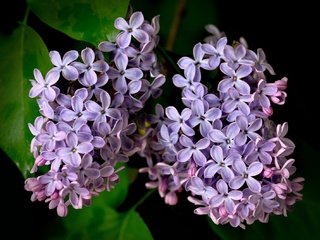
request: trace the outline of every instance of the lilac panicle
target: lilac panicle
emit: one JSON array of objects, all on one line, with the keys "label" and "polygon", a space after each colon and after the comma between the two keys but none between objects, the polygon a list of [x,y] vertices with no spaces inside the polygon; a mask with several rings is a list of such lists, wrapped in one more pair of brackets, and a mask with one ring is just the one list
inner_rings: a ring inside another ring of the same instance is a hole
[{"label": "lilac panicle", "polygon": [[[130,156],[137,152],[142,150],[143,146],[139,141],[140,137],[136,124],[136,118],[150,97],[156,98],[160,96],[163,91],[159,88],[165,83],[165,77],[161,74],[154,49],[159,41],[159,16],[155,17],[151,23],[145,21],[141,11],[132,14],[128,22],[122,18],[118,18],[115,22],[115,27],[120,30],[115,42],[104,41],[98,45],[101,51],[88,48],[83,49],[79,55],[78,51],[70,50],[62,56],[56,51],[51,51],[49,55],[53,66],[44,78],[38,69],[34,69],[34,78],[29,96],[33,98],[38,97],[37,101],[41,115],[35,119],[34,125],[29,124],[30,130],[34,137],[31,143],[31,151],[36,159],[31,172],[35,173],[46,164],[49,168],[48,172],[26,180],[25,189],[32,192],[31,201],[48,201],[50,209],[56,208],[58,216],[67,216],[69,204],[76,209],[80,209],[85,205],[89,205],[92,197],[105,190],[110,191],[115,187],[120,180],[118,174],[123,168],[119,163],[128,161]],[[166,198],[167,202],[172,204],[176,203],[175,192]],[[106,52],[109,56],[110,61],[106,62],[102,52]]]},{"label": "lilac panicle", "polygon": [[[209,216],[215,224],[229,224],[234,227],[245,228],[245,224],[251,224],[255,221],[267,222],[270,214],[285,215],[295,202],[302,199],[303,178],[291,178],[295,171],[294,160],[290,157],[295,147],[294,143],[287,137],[288,123],[279,124],[276,128],[269,118],[273,113],[272,104],[284,105],[286,97],[287,77],[272,83],[267,80],[268,74],[274,75],[274,70],[268,62],[262,49],[258,49],[256,53],[248,48],[244,39],[234,45],[228,45],[226,36],[211,24],[205,28],[213,35],[206,38],[204,43],[197,43],[193,50],[193,57],[182,57],[178,62],[178,66],[185,71],[183,75],[175,74],[172,79],[174,85],[182,90],[181,100],[184,105],[181,110],[174,106],[156,106],[156,114],[140,123],[143,131],[143,147],[139,154],[146,158],[148,166],[140,170],[149,174],[150,181],[145,185],[149,188],[158,188],[159,194],[169,204],[177,204],[179,193],[184,190],[190,192],[189,201],[197,205],[196,214]],[[219,71],[217,84],[209,78],[211,89],[205,85],[209,75],[202,77],[203,71]]]}]

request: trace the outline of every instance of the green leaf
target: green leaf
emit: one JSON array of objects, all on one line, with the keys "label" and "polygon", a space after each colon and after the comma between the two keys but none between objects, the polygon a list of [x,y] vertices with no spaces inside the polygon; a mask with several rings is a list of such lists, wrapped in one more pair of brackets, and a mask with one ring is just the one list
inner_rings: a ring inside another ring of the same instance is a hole
[{"label": "green leaf", "polygon": [[71,209],[67,217],[62,220],[62,230],[64,227],[64,231],[55,232],[51,237],[51,239],[74,239],[78,240],[83,239],[101,239],[124,240],[133,240],[137,239],[142,240],[148,240],[153,239],[151,234],[148,228],[138,213],[132,209],[127,212],[120,213],[104,204],[100,202],[95,202],[90,207],[80,210]]},{"label": "green leaf", "polygon": [[114,20],[118,17],[125,17],[128,8],[129,0],[81,0],[77,1],[59,0],[28,0],[28,4],[33,12],[44,22],[53,28],[62,32],[74,39],[88,42],[97,45],[98,43],[107,39],[111,40],[115,38],[117,31],[114,27]]},{"label": "green leaf", "polygon": [[297,139],[296,144],[296,156],[298,168],[296,175],[303,176],[306,180],[303,192],[304,196],[302,201],[297,203],[294,207],[292,211],[288,213],[288,217],[280,216],[271,216],[269,223],[265,224],[259,223],[257,222],[250,226],[247,226],[246,230],[237,229],[227,226],[216,225],[209,219],[209,224],[213,231],[223,240],[257,240],[255,239],[267,240],[271,239],[275,240],[292,239],[290,240],[301,239],[320,239],[320,235],[319,230],[320,226],[319,222],[320,210],[320,206],[319,204],[320,198],[317,193],[318,185],[318,175],[314,173],[315,169],[320,169],[320,153],[314,150],[301,139]]},{"label": "green leaf", "polygon": [[30,144],[32,136],[26,123],[33,122],[38,113],[38,107],[35,100],[27,97],[31,86],[29,79],[33,79],[33,68],[39,68],[43,73],[48,70],[51,65],[48,54],[47,48],[38,34],[28,26],[21,25],[11,36],[0,36],[0,54],[1,58],[0,63],[0,94],[1,98],[0,107],[0,146],[13,161],[14,161],[25,177],[33,165],[34,159],[30,152]]}]

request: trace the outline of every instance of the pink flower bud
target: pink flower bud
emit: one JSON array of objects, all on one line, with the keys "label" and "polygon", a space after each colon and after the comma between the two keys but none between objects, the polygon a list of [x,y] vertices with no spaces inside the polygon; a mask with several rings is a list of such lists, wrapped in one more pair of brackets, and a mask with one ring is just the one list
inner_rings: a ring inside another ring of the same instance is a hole
[{"label": "pink flower bud", "polygon": [[228,216],[228,212],[227,212],[225,207],[222,205],[219,207],[219,211],[220,217],[224,217]]},{"label": "pink flower bud", "polygon": [[175,192],[168,192],[170,193],[166,194],[165,199],[165,203],[169,205],[176,205],[178,201],[178,198]]},{"label": "pink flower bud", "polygon": [[280,80],[275,81],[275,84],[279,90],[285,90],[287,87],[287,81],[288,81],[287,77],[284,77]]},{"label": "pink flower bud", "polygon": [[263,173],[263,177],[268,178],[272,178],[272,177],[274,174],[273,170],[269,168],[266,168]]},{"label": "pink flower bud", "polygon": [[263,108],[263,112],[268,116],[274,115],[273,114],[273,108],[271,107],[267,107],[269,108]]},{"label": "pink flower bud", "polygon": [[68,213],[68,209],[66,205],[61,201],[58,205],[57,210],[57,214],[61,217],[65,217]]}]

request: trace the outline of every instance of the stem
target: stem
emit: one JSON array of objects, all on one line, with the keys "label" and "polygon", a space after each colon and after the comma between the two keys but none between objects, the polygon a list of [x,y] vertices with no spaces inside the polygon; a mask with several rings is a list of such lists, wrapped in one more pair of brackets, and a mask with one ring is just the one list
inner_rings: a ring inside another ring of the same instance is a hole
[{"label": "stem", "polygon": [[155,192],[156,192],[156,189],[151,189],[153,190],[149,190],[137,203],[135,203],[131,209],[132,210],[136,210],[136,208],[140,206],[143,202]]},{"label": "stem", "polygon": [[27,7],[22,23],[24,24],[22,25],[27,25],[27,22],[30,10],[29,6],[27,6]]},{"label": "stem", "polygon": [[167,53],[165,49],[159,45],[156,47],[158,48],[160,53],[168,62],[175,70],[176,72],[183,75],[181,69],[177,67],[177,65]]},{"label": "stem", "polygon": [[167,39],[166,49],[170,51],[174,48],[173,47],[178,29],[181,19],[183,12],[186,6],[187,0],[179,0],[178,4],[176,8],[175,15],[172,23],[171,30],[169,33],[168,40]]}]

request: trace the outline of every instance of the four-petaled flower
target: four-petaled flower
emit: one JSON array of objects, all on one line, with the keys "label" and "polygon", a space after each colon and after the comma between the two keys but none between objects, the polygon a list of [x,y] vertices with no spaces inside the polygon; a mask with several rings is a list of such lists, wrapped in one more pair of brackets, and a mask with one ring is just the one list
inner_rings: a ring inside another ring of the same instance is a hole
[{"label": "four-petaled flower", "polygon": [[241,199],[243,194],[242,192],[237,190],[233,190],[229,191],[228,186],[225,181],[224,181],[220,179],[216,184],[216,187],[217,189],[220,194],[216,194],[218,195],[212,197],[210,201],[210,206],[213,207],[218,207],[224,204],[224,206],[229,214],[234,214],[235,212],[235,204],[234,200],[239,200]]},{"label": "four-petaled flower", "polygon": [[246,95],[250,94],[250,87],[248,83],[242,80],[241,79],[248,76],[252,71],[252,69],[250,66],[242,65],[235,71],[235,70],[229,67],[225,62],[220,65],[220,69],[225,75],[226,73],[227,77],[218,83],[218,90],[224,93],[228,91],[231,87],[235,87],[241,94]]},{"label": "four-petaled flower", "polygon": [[253,177],[258,175],[262,172],[263,168],[263,164],[259,162],[254,162],[249,165],[247,168],[244,162],[240,160],[241,161],[235,161],[233,165],[234,170],[240,175],[236,176],[231,180],[229,184],[232,189],[238,189],[244,185],[245,182],[249,188],[252,192],[260,192],[261,190],[261,186],[260,182]]},{"label": "four-petaled flower", "polygon": [[38,69],[34,69],[34,74],[35,80],[31,80],[32,87],[29,93],[29,97],[33,98],[41,95],[42,94],[45,99],[51,102],[56,98],[56,93],[54,89],[52,87],[59,79],[59,73],[58,75],[56,71],[49,71],[46,75],[45,80],[43,77],[41,73]]},{"label": "four-petaled flower", "polygon": [[76,50],[72,50],[65,53],[62,59],[58,51],[51,51],[49,54],[51,61],[56,67],[52,68],[51,71],[57,71],[58,73],[62,72],[63,77],[67,80],[71,80],[73,81],[77,79],[79,75],[78,71],[74,66],[70,65],[70,64],[78,58],[79,54]]},{"label": "four-petaled flower", "polygon": [[192,113],[192,112],[190,109],[186,108],[181,112],[181,116],[175,107],[170,106],[166,108],[166,114],[168,118],[173,122],[169,124],[169,126],[174,132],[178,133],[180,129],[181,129],[184,134],[188,136],[193,136],[195,133],[193,129],[186,123],[189,119]]},{"label": "four-petaled flower", "polygon": [[207,178],[212,178],[218,172],[219,172],[225,181],[228,182],[234,177],[234,174],[232,170],[229,166],[232,166],[234,161],[237,161],[241,159],[241,158],[240,154],[236,153],[229,153],[225,158],[223,151],[223,149],[219,146],[213,146],[210,151],[210,155],[214,161],[207,165],[207,166],[204,171],[204,176]]},{"label": "four-petaled flower", "polygon": [[121,31],[117,37],[116,41],[119,46],[123,48],[124,48],[128,47],[131,42],[131,38],[132,36],[138,41],[141,43],[145,43],[149,40],[149,36],[144,30],[140,29],[140,28],[144,21],[144,18],[141,12],[136,12],[131,15],[131,16],[129,20],[129,23],[124,19],[121,17],[117,18],[114,25],[117,29],[121,30]]},{"label": "four-petaled flower", "polygon": [[71,164],[72,166],[77,167],[81,164],[81,155],[79,154],[86,154],[93,150],[93,145],[89,142],[84,142],[80,143],[78,142],[78,138],[76,134],[72,132],[70,132],[67,136],[66,142],[67,146],[63,148],[58,149],[57,151],[57,155],[61,157],[66,164]]},{"label": "four-petaled flower", "polygon": [[178,152],[177,159],[180,162],[185,162],[191,160],[191,156],[197,165],[201,166],[205,165],[205,164],[207,160],[205,156],[201,151],[201,150],[205,149],[209,146],[210,142],[208,139],[204,138],[205,139],[201,139],[196,143],[194,144],[192,140],[188,137],[184,135],[182,135],[179,140],[181,144],[184,148]]}]

